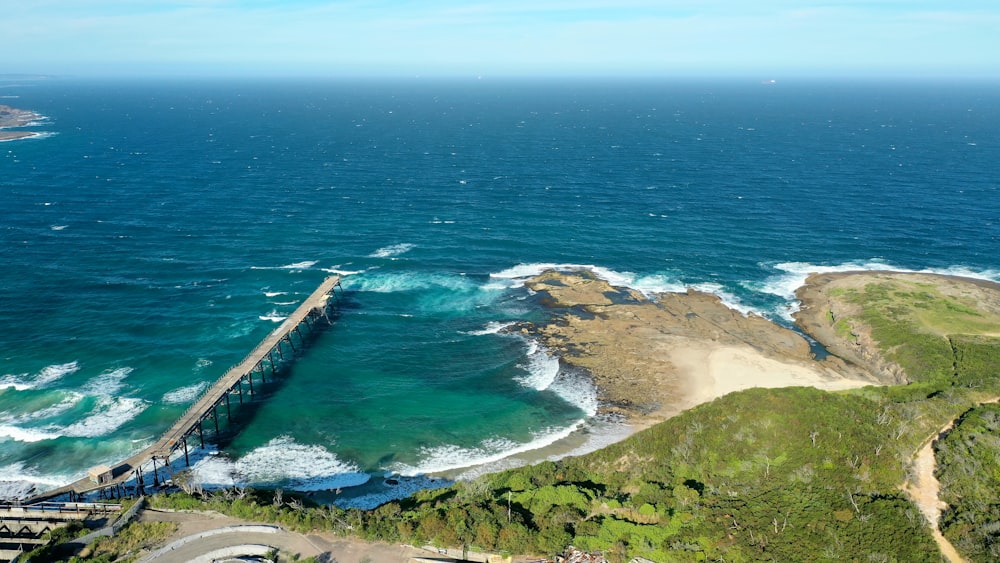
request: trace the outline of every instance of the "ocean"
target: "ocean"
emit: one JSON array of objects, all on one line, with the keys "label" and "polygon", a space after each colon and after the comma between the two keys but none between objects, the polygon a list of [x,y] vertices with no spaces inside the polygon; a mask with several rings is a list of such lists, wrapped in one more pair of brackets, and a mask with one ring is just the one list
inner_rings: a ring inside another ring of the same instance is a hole
[{"label": "ocean", "polygon": [[353,80],[90,80],[86,79],[0,80],[0,103],[41,113],[37,137],[0,143],[0,289],[0,497],[70,483],[96,464],[116,462],[152,443],[227,368],[239,361],[330,273],[344,276],[336,320],[247,405],[192,460],[195,477],[207,486],[252,485],[311,491],[355,488],[357,504],[375,503],[387,475],[412,476],[415,486],[434,486],[428,475],[469,476],[519,463],[511,454],[530,455],[574,435],[586,450],[623,435],[619,423],[597,416],[596,393],[585,375],[567,368],[537,342],[502,330],[518,321],[544,322],[548,313],[522,282],[547,268],[588,267],[611,282],[650,294],[692,287],[717,294],[732,307],[790,325],[795,290],[809,272],[869,268],[937,271],[1000,281],[1000,83],[967,81],[726,81],[443,79]]}]

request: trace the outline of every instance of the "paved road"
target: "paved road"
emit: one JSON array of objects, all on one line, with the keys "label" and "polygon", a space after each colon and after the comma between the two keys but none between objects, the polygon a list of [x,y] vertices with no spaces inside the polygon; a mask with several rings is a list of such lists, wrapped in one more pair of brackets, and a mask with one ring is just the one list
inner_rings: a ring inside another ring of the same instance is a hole
[{"label": "paved road", "polygon": [[147,510],[141,511],[139,521],[170,521],[178,524],[178,532],[166,542],[165,546],[141,559],[141,563],[187,563],[229,547],[245,545],[265,545],[275,547],[287,554],[299,554],[302,558],[327,554],[327,560],[342,563],[407,563],[414,557],[439,557],[438,554],[408,546],[372,543],[345,539],[327,535],[307,535],[286,531],[273,526],[256,524],[216,514]]}]

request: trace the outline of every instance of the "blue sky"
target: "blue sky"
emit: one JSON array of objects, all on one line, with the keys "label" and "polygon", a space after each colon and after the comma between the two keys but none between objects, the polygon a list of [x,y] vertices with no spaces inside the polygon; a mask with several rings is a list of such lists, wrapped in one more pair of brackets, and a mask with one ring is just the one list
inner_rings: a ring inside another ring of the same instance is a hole
[{"label": "blue sky", "polygon": [[90,75],[220,74],[273,76],[432,75],[579,75],[744,76],[775,77],[828,75],[963,76],[1000,77],[1000,0],[509,0],[503,1],[399,0],[0,0],[0,73],[37,73]]}]

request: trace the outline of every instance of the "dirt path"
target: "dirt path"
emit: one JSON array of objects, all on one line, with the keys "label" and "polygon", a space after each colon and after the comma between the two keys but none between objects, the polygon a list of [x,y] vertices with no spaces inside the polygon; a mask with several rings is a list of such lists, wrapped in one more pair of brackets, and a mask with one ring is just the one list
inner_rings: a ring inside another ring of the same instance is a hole
[{"label": "dirt path", "polygon": [[[961,563],[965,561],[950,542],[944,537],[939,528],[939,520],[942,512],[948,505],[939,499],[940,484],[934,475],[936,464],[933,447],[937,439],[946,432],[952,429],[957,419],[951,421],[930,437],[919,451],[914,459],[914,480],[904,484],[903,489],[911,498],[931,525],[933,536],[946,559],[952,563]],[[1000,396],[980,403],[980,405],[1000,402]]]},{"label": "dirt path", "polygon": [[952,428],[956,420],[952,420],[929,438],[926,443],[918,452],[914,460],[914,479],[904,484],[903,489],[911,498],[930,524],[933,536],[945,558],[951,563],[961,563],[965,561],[950,542],[940,531],[938,524],[942,510],[946,509],[948,505],[939,499],[940,484],[934,475],[936,463],[933,446],[938,437]]}]

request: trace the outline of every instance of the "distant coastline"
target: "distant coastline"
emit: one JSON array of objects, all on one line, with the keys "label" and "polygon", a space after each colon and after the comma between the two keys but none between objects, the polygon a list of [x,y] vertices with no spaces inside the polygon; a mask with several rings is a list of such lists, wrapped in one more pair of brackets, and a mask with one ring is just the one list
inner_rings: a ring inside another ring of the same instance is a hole
[{"label": "distant coastline", "polygon": [[34,131],[12,130],[7,129],[33,126],[42,120],[47,119],[46,117],[33,111],[14,108],[6,105],[0,105],[0,142],[16,140],[40,136],[42,133]]}]

